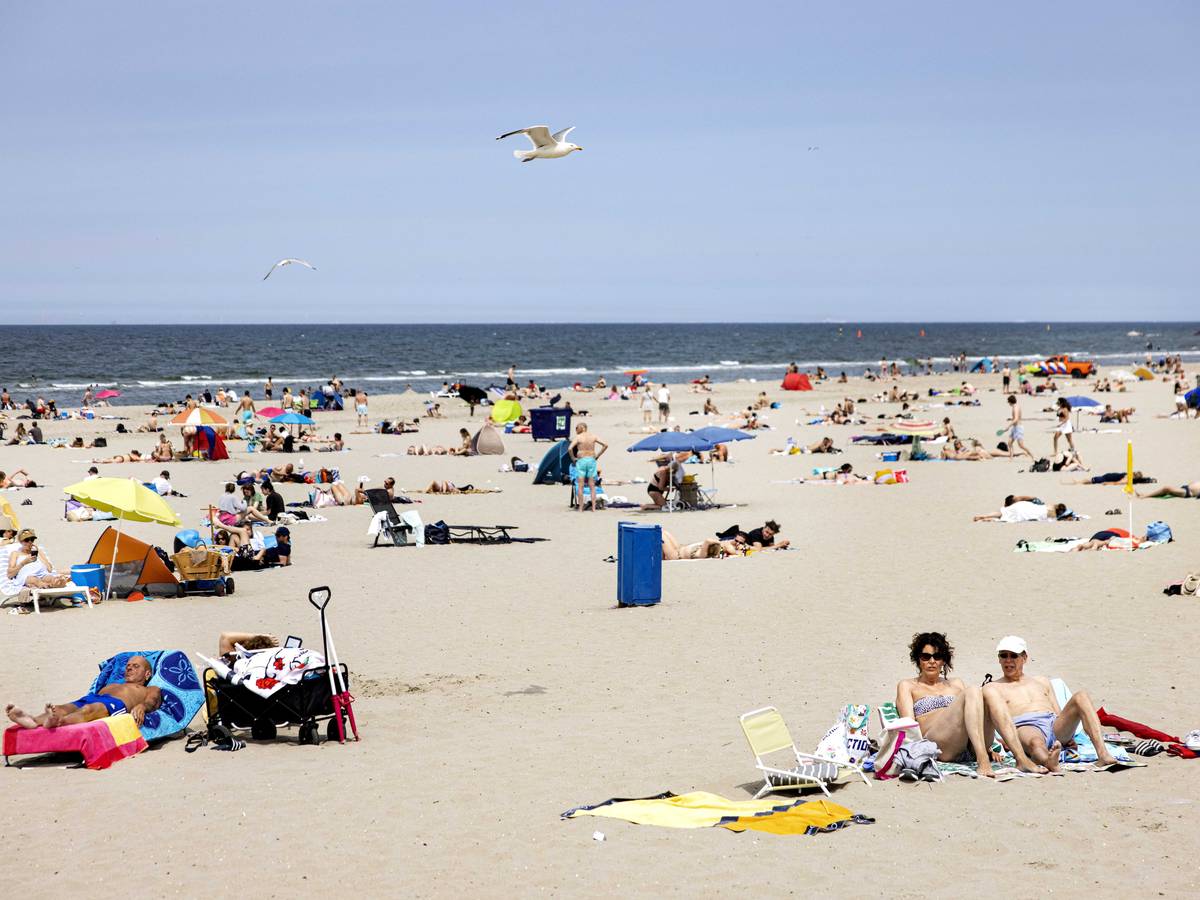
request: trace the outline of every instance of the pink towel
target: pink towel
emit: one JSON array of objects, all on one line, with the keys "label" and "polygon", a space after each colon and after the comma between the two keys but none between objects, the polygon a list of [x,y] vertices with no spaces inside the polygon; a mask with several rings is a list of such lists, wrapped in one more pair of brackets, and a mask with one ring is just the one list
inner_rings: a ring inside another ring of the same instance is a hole
[{"label": "pink towel", "polygon": [[105,769],[117,761],[134,755],[147,748],[147,744],[130,715],[120,715],[90,722],[51,729],[42,728],[26,729],[15,725],[4,731],[3,756],[60,752],[76,752],[81,754],[87,767],[91,769]]}]

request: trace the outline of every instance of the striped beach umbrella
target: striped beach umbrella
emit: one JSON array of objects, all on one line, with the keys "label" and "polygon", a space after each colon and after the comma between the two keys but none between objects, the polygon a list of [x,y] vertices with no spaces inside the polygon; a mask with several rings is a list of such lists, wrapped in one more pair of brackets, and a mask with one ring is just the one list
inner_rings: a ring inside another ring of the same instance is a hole
[{"label": "striped beach umbrella", "polygon": [[184,410],[178,414],[171,420],[170,424],[184,426],[219,425],[228,424],[226,419],[206,407],[197,407],[190,410]]}]

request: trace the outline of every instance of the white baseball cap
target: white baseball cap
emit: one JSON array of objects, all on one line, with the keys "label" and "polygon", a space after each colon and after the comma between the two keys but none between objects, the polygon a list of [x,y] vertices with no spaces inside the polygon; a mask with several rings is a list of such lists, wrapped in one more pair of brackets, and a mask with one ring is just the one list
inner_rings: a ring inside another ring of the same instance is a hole
[{"label": "white baseball cap", "polygon": [[1027,644],[1023,638],[1014,635],[1010,635],[1001,639],[996,648],[997,653],[1004,651],[1012,652],[1019,655],[1027,651]]}]

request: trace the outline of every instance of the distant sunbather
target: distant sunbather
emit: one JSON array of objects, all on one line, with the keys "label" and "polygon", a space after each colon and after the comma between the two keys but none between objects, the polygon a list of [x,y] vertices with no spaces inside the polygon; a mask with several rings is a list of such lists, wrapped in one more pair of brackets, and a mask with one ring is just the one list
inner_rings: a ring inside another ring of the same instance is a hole
[{"label": "distant sunbather", "polygon": [[673,535],[664,530],[662,540],[662,558],[666,561],[702,559],[719,559],[734,555],[744,555],[747,544],[745,534],[737,534],[731,540],[723,541],[716,538],[709,538],[682,546]]},{"label": "distant sunbather", "polygon": [[1093,534],[1091,538],[1072,547],[1070,551],[1093,551],[1107,549],[1112,539],[1129,539],[1135,549],[1149,538],[1145,535],[1140,538],[1132,537],[1128,531],[1118,528],[1112,528],[1099,531]]},{"label": "distant sunbather", "polygon": [[118,454],[108,458],[93,459],[92,463],[109,464],[146,461],[138,450],[132,450],[127,454]]},{"label": "distant sunbather", "polygon": [[19,468],[8,474],[0,470],[0,488],[21,487],[37,487],[36,482],[29,478],[28,473],[23,468]]},{"label": "distant sunbather", "polygon": [[[1080,484],[1085,485],[1111,485],[1124,484],[1128,473],[1123,472],[1111,472],[1086,478],[1062,482],[1063,484],[1074,485]],[[1149,479],[1139,470],[1135,470],[1133,474],[1134,484],[1151,483],[1153,479]]]},{"label": "distant sunbather", "polygon": [[11,703],[6,708],[8,717],[23,728],[30,729],[40,727],[53,728],[92,721],[129,711],[137,725],[142,725],[145,714],[159,708],[162,702],[161,689],[147,685],[154,672],[149,663],[143,656],[132,656],[125,665],[125,681],[106,685],[97,692],[87,694],[75,701],[62,704],[46,704],[43,713],[33,717]]},{"label": "distant sunbather", "polygon": [[1114,409],[1111,404],[1107,404],[1101,414],[1100,419],[1101,423],[1128,423],[1131,417],[1136,410],[1132,408]]},{"label": "distant sunbather", "polygon": [[1076,518],[1073,512],[1062,502],[1048,508],[1038,497],[1009,495],[1005,498],[1002,510],[995,513],[981,514],[973,517],[973,521],[999,521],[1007,523],[1035,521],[1044,521],[1052,517],[1056,520],[1070,520]]},{"label": "distant sunbather", "polygon": [[[1176,487],[1164,485],[1151,492],[1145,493],[1138,492],[1137,496],[1144,499],[1149,498],[1168,497],[1191,498],[1200,498],[1200,481],[1195,481]],[[1139,473],[1135,472],[1135,483],[1136,477]]]}]

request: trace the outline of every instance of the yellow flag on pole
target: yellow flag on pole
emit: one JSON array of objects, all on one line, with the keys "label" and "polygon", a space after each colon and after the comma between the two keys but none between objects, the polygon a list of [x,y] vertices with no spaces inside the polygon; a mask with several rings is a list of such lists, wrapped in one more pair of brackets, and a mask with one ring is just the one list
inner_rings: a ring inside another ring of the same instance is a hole
[{"label": "yellow flag on pole", "polygon": [[1132,441],[1127,441],[1127,469],[1125,483],[1123,490],[1127,494],[1132,495],[1134,492],[1134,481],[1133,456]]}]

